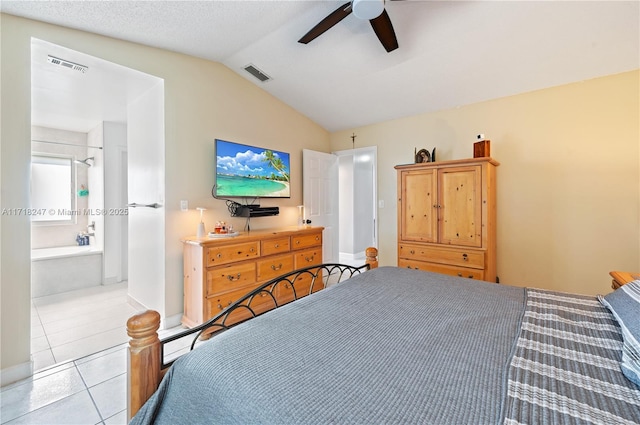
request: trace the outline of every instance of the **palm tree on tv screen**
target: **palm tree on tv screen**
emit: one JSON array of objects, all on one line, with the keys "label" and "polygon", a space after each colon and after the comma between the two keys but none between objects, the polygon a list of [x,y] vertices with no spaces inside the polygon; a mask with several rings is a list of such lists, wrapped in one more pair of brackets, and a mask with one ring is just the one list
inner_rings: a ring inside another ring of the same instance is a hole
[{"label": "palm tree on tv screen", "polygon": [[264,154],[265,156],[264,162],[267,162],[282,175],[287,182],[289,181],[289,175],[286,171],[286,165],[282,162],[281,158],[275,156],[272,150],[265,150]]}]

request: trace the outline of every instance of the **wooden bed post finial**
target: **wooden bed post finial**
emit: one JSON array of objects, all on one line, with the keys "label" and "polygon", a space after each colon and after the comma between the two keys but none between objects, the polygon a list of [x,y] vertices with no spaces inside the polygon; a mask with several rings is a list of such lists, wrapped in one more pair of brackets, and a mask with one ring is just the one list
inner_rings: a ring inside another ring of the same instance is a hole
[{"label": "wooden bed post finial", "polygon": [[127,409],[129,421],[158,387],[161,377],[160,371],[162,362],[160,344],[157,332],[160,325],[160,314],[152,309],[128,318],[127,325],[127,333],[131,338],[129,342],[128,369],[128,383],[127,387],[128,397],[128,404]]},{"label": "wooden bed post finial", "polygon": [[378,253],[378,249],[374,247],[368,247],[365,251],[366,259],[365,263],[370,265],[371,270],[372,269],[378,267],[378,258],[377,260]]}]

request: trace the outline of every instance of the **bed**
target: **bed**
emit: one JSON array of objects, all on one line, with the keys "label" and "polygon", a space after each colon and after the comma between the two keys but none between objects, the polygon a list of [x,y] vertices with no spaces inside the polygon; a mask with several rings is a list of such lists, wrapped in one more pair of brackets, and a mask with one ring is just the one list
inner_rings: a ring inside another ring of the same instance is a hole
[{"label": "bed", "polygon": [[[219,318],[215,335],[172,363],[162,380],[157,365],[163,363],[151,314],[138,315],[128,327],[132,338],[130,361],[130,415],[137,411],[131,424],[221,423],[254,424],[376,423],[393,424],[523,424],[564,423],[623,424],[640,423],[640,382],[637,378],[638,347],[627,344],[637,336],[640,281],[628,285],[602,298],[502,285],[395,267],[380,267],[353,276],[273,310],[241,323],[225,326]],[[637,301],[627,301],[635,290]]]}]

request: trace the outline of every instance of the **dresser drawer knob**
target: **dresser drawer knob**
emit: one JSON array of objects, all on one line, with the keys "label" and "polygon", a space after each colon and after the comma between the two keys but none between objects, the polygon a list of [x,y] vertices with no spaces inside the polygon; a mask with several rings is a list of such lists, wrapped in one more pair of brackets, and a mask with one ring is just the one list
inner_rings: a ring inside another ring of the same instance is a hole
[{"label": "dresser drawer knob", "polygon": [[316,241],[319,241],[320,239],[319,235],[318,237],[317,235],[315,238]]},{"label": "dresser drawer knob", "polygon": [[274,246],[275,248],[279,248],[279,244],[276,243]]},{"label": "dresser drawer knob", "polygon": [[462,256],[464,261],[468,261],[468,256],[465,252]]},{"label": "dresser drawer knob", "polygon": [[299,245],[300,244],[300,240],[296,240],[296,244]]},{"label": "dresser drawer knob", "polygon": [[411,249],[413,250],[410,250],[410,254],[414,255],[415,254],[415,250]]},{"label": "dresser drawer knob", "polygon": [[[224,308],[221,303],[218,303],[217,307],[219,308],[217,309],[223,310]],[[227,305],[228,306],[230,306],[232,303],[232,301],[229,301]]]},{"label": "dresser drawer knob", "polygon": [[220,253],[219,253],[215,256],[218,258],[222,258],[222,254]]},{"label": "dresser drawer knob", "polygon": [[282,267],[282,263],[281,263],[277,266],[274,264],[271,265],[271,269],[275,271],[278,270],[280,270]]},{"label": "dresser drawer knob", "polygon": [[315,255],[314,255],[310,257],[305,257],[305,260],[308,262],[313,262],[314,260]]},{"label": "dresser drawer knob", "polygon": [[229,281],[235,281],[240,280],[241,274],[242,273],[237,273],[237,276],[235,277],[231,275],[228,275],[227,277]]}]

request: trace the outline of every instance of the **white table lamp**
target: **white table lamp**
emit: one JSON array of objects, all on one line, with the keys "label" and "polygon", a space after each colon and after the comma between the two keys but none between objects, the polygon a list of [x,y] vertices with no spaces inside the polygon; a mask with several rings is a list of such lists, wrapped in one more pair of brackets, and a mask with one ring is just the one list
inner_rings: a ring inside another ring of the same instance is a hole
[{"label": "white table lamp", "polygon": [[203,220],[203,213],[206,209],[207,208],[197,207],[199,208],[195,208],[200,211],[200,221],[198,225],[197,232],[197,237],[204,237],[206,233],[205,228],[205,226]]}]

